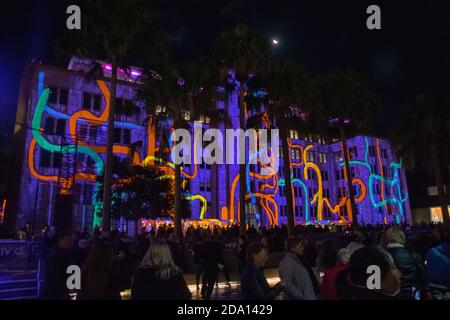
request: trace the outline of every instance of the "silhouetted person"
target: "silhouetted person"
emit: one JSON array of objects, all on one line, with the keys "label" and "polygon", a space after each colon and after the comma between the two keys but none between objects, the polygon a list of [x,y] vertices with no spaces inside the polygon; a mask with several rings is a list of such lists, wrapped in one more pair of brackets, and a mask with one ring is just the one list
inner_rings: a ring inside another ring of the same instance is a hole
[{"label": "silhouetted person", "polygon": [[217,241],[210,239],[208,234],[206,234],[206,239],[202,244],[200,250],[202,264],[203,274],[201,293],[202,298],[208,300],[213,292],[214,286],[217,281],[219,268],[223,263],[222,257],[223,253],[223,248],[221,244]]},{"label": "silhouetted person", "polygon": [[43,289],[41,298],[48,300],[70,300],[69,291],[67,284],[67,268],[74,263],[72,255],[73,241],[73,235],[69,232],[64,232],[56,236],[56,244],[49,251],[45,260],[45,265]]},{"label": "silhouetted person", "polygon": [[77,295],[77,300],[121,300],[120,292],[127,289],[127,283],[121,275],[118,267],[114,262],[112,245],[105,241],[101,241],[93,247],[82,267],[81,280],[81,289]]},{"label": "silhouetted person", "polygon": [[163,240],[157,240],[152,243],[143,259],[133,283],[131,291],[131,296],[133,300],[190,300],[192,296],[185,281],[181,270],[174,262],[168,245]]},{"label": "silhouetted person", "polygon": [[248,247],[247,254],[248,262],[241,274],[241,291],[244,299],[251,300],[274,300],[282,290],[285,284],[284,282],[279,282],[273,289],[269,285],[262,270],[268,259],[268,251],[260,242],[254,242]]}]

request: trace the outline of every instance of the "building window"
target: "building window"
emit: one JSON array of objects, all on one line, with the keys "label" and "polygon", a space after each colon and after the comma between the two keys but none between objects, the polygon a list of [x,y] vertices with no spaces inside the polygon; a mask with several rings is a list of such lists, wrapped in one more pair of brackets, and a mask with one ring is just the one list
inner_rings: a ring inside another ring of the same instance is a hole
[{"label": "building window", "polygon": [[344,161],[343,157],[341,152],[340,152],[336,154],[335,155],[335,163],[339,163],[338,164]]},{"label": "building window", "polygon": [[290,130],[289,135],[291,139],[299,139],[299,136],[298,131],[294,130]]},{"label": "building window", "polygon": [[131,143],[131,130],[129,129],[123,129],[122,136],[122,143],[128,145]]},{"label": "building window", "polygon": [[44,149],[40,149],[40,157],[39,166],[42,168],[59,168],[61,164],[61,154],[58,152],[50,152]]},{"label": "building window", "polygon": [[324,153],[319,153],[319,162],[323,164],[326,164],[327,162],[327,155]]},{"label": "building window", "polygon": [[183,113],[183,119],[187,121],[190,121],[191,119],[191,114],[189,110],[185,110],[181,113]]},{"label": "building window", "polygon": [[286,216],[285,207],[284,205],[280,205],[280,216]]},{"label": "building window", "polygon": [[94,143],[96,143],[97,137],[97,131],[98,127],[94,126],[91,125],[89,129],[89,140]]},{"label": "building window", "polygon": [[294,160],[299,160],[301,159],[301,155],[300,150],[296,149],[292,149],[291,152],[291,159]]},{"label": "building window", "polygon": [[68,89],[51,87],[50,89],[50,93],[48,101],[49,104],[53,104],[66,105],[68,104]]},{"label": "building window", "polygon": [[370,145],[369,148],[369,156],[374,157],[376,156],[375,147],[375,146]]},{"label": "building window", "polygon": [[199,120],[199,122],[207,124],[211,123],[210,122],[210,118],[208,116],[204,115],[200,115]]},{"label": "building window", "polygon": [[102,96],[100,95],[95,95],[93,99],[93,105],[92,110],[95,111],[101,111],[102,107]]},{"label": "building window", "polygon": [[126,128],[115,128],[114,131],[114,143],[116,144],[120,144],[129,145],[131,142],[131,130]]},{"label": "building window", "polygon": [[281,186],[279,190],[280,191],[280,195],[281,197],[285,197],[285,186]]},{"label": "building window", "polygon": [[353,195],[356,196],[359,194],[358,187],[357,185],[353,185],[352,187],[353,191]]},{"label": "building window", "polygon": [[205,190],[205,184],[204,180],[200,180],[200,192],[204,192]]},{"label": "building window", "polygon": [[381,193],[380,189],[380,185],[379,184],[375,184],[375,193],[378,195],[382,194]]},{"label": "building window", "polygon": [[349,150],[350,158],[353,159],[357,158],[358,156],[358,151],[356,146],[354,147],[352,147],[347,150]]},{"label": "building window", "polygon": [[83,98],[82,107],[84,110],[97,111],[95,112],[101,111],[102,107],[103,96],[101,95],[97,95],[85,92],[84,94],[83,92]]},{"label": "building window", "polygon": [[80,124],[78,127],[78,139],[83,139],[84,141],[87,137],[87,124]]},{"label": "building window", "polygon": [[44,127],[44,131],[46,134],[53,135],[60,135],[58,136],[64,135],[65,131],[66,121],[63,119],[56,119],[51,117],[47,117],[45,121]]},{"label": "building window", "polygon": [[85,205],[89,205],[92,204],[93,190],[93,186],[90,184],[85,184],[83,188],[83,201]]},{"label": "building window", "polygon": [[346,197],[346,189],[344,188],[338,188],[338,191],[337,198],[340,199],[344,197]]},{"label": "building window", "polygon": [[314,153],[312,151],[308,151],[307,154],[307,161],[310,162],[314,162]]}]

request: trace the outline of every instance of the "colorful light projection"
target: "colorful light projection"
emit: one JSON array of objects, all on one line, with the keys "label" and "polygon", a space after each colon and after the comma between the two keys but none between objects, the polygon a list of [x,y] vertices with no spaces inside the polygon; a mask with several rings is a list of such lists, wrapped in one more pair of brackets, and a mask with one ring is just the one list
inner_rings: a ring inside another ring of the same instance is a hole
[{"label": "colorful light projection", "polygon": [[[96,200],[96,195],[101,186],[97,181],[97,177],[103,170],[104,163],[101,154],[106,152],[106,145],[94,145],[77,137],[77,127],[79,123],[88,123],[93,126],[105,125],[108,119],[110,91],[104,81],[98,80],[97,84],[103,96],[104,108],[99,116],[81,108],[72,114],[67,114],[54,110],[47,105],[50,92],[48,88],[44,88],[45,72],[39,72],[38,92],[39,98],[32,119],[33,137],[29,145],[28,156],[28,165],[31,175],[38,180],[56,182],[59,177],[43,175],[35,167],[35,154],[37,147],[52,152],[61,152],[61,146],[52,143],[44,137],[42,122],[43,114],[47,113],[56,118],[69,120],[69,136],[73,144],[77,143],[77,152],[88,156],[95,162],[95,173],[76,172],[75,181],[84,181],[95,183],[93,196],[94,210],[94,226],[100,225],[101,221],[100,213],[102,209],[102,203]],[[289,153],[289,160],[291,172],[292,194],[294,194],[294,186],[299,185],[302,193],[301,199],[305,214],[303,222],[312,223],[324,221],[324,208],[335,214],[332,221],[347,222],[352,221],[352,213],[350,209],[350,201],[345,195],[335,203],[331,203],[330,199],[324,196],[323,187],[323,178],[318,164],[308,160],[307,153],[313,149],[314,145],[301,146],[288,139]],[[392,214],[389,204],[398,205],[398,213],[395,217],[398,223],[404,214],[403,205],[408,195],[402,193],[400,181],[400,171],[403,163],[390,162],[390,168],[394,171],[392,179],[385,178],[381,159],[378,138],[376,142],[377,158],[380,175],[375,174],[368,162],[368,139],[365,137],[365,151],[364,160],[351,160],[349,164],[360,166],[368,170],[368,179],[363,180],[359,177],[352,178],[352,183],[358,186],[359,192],[354,201],[358,203],[364,201],[369,193],[370,203],[374,208],[383,207],[387,215]],[[252,171],[250,165],[246,166],[247,180],[247,191],[246,200],[250,200],[254,204],[259,204],[270,225],[276,225],[280,224],[279,213],[279,205],[276,200],[279,188],[285,185],[285,180],[279,177],[274,168],[275,159],[271,147],[267,145],[261,145],[258,153],[264,153],[269,160],[268,164],[258,163],[259,167],[266,169],[266,174],[262,174]],[[133,163],[144,165],[159,164],[166,174],[164,178],[173,179],[175,165],[171,162],[155,156],[158,149],[155,142],[155,129],[149,118],[149,125],[145,127],[129,122],[116,121],[114,126],[140,130],[146,134],[147,144],[146,154],[142,161],[137,151],[134,155]],[[221,211],[222,222],[236,222],[239,218],[239,202],[236,192],[239,180],[239,174],[232,177],[229,206],[222,206]],[[206,219],[205,214],[207,210],[207,200],[205,195],[186,193],[182,196],[189,201],[201,201],[200,219]],[[199,171],[195,163],[188,172],[185,167],[181,168],[181,174],[184,181],[197,179]],[[130,148],[126,146],[115,145],[112,150],[117,154],[129,154]],[[311,174],[315,176],[317,190],[311,195],[307,186],[308,180],[312,178]],[[300,150],[301,160],[292,160],[291,155],[291,150]],[[377,181],[381,186],[381,199],[375,194],[374,185]],[[295,179],[292,173],[294,168],[300,168],[303,176]],[[253,193],[251,189],[251,179],[259,185],[259,190]],[[310,213],[310,206],[317,206],[317,217],[312,217]],[[194,139],[194,154],[197,154],[198,135]],[[346,205],[348,215],[342,215],[340,209]],[[348,174],[342,161],[339,166],[344,167],[344,178],[348,179]],[[263,117],[267,129],[270,125],[268,119]],[[389,192],[385,193],[385,185],[389,188]],[[383,218],[386,223],[386,214]]]},{"label": "colorful light projection", "polygon": [[[50,176],[44,175],[38,172],[35,167],[35,159],[36,145],[45,150],[56,153],[61,153],[61,146],[50,142],[43,135],[44,131],[41,126],[44,113],[47,113],[56,118],[68,120],[70,137],[74,147],[76,142],[77,146],[76,149],[78,154],[85,154],[93,160],[95,165],[95,174],[82,172],[76,172],[74,181],[86,181],[95,183],[92,202],[94,203],[94,217],[93,226],[101,226],[101,220],[100,214],[102,209],[102,203],[96,200],[96,194],[100,191],[101,185],[97,180],[97,176],[102,173],[104,167],[103,158],[99,155],[106,152],[106,145],[93,145],[81,139],[77,136],[77,124],[85,122],[93,126],[100,126],[106,124],[109,114],[109,104],[110,92],[104,81],[97,79],[97,84],[102,93],[105,106],[101,115],[98,116],[86,110],[80,110],[71,115],[54,110],[47,105],[50,93],[50,89],[44,88],[45,72],[39,72],[38,91],[39,98],[34,111],[32,122],[32,133],[33,137],[30,143],[28,151],[28,165],[31,175],[37,179],[43,181],[57,182],[59,176]],[[147,132],[149,142],[148,153],[144,161],[141,162],[138,152],[134,154],[133,163],[136,165],[141,164],[146,165],[156,160],[164,167],[166,167],[168,175],[174,174],[167,169],[174,169],[173,163],[165,162],[161,159],[154,157],[155,147],[154,129],[150,125]],[[190,194],[185,197],[190,201],[200,200],[202,203],[201,215],[202,220],[207,208],[207,200],[201,194]],[[145,130],[145,127],[129,122],[114,121],[115,126],[133,129]],[[112,150],[116,154],[129,154],[130,148],[126,146],[114,145]],[[183,177],[189,179],[194,179],[197,174],[197,167],[195,164],[192,175],[182,170]],[[194,145],[194,153],[196,149],[196,145]],[[75,148],[70,148],[70,150],[75,150]]]},{"label": "colorful light projection", "polygon": [[3,224],[4,223],[4,219],[6,207],[6,199],[4,199],[3,198],[2,203],[0,214],[0,224]]},{"label": "colorful light projection", "polygon": [[[356,160],[351,160],[348,162],[352,165],[361,165],[369,171],[369,176],[368,180],[369,188],[368,187],[371,204],[376,208],[384,207],[389,215],[387,204],[390,203],[396,204],[398,208],[398,214],[395,215],[396,223],[399,223],[404,214],[403,202],[404,204],[408,197],[408,193],[402,194],[400,178],[400,171],[402,167],[402,160],[399,163],[391,162],[390,167],[394,170],[393,179],[388,179],[384,177],[382,162],[381,160],[379,146],[379,139],[376,139],[377,159],[381,175],[374,173],[368,161],[369,145],[367,137],[365,137],[365,148],[364,161]],[[379,181],[381,186],[381,201],[377,201],[374,187],[375,181]],[[389,186],[389,195],[387,198],[384,191],[384,185]],[[365,187],[363,182],[359,181],[360,186]],[[344,167],[345,163],[341,161],[340,166]]]}]

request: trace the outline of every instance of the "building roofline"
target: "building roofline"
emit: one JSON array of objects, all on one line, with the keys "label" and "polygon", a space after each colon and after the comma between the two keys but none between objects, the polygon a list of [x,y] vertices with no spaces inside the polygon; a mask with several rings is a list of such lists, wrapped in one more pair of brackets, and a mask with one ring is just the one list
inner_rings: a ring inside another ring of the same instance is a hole
[{"label": "building roofline", "polygon": [[[38,63],[34,62],[26,62],[24,69],[25,71],[27,68],[36,69],[45,69],[68,74],[75,76],[85,77],[86,76],[86,72],[68,69],[47,64]],[[138,83],[126,81],[119,79],[117,79],[117,84],[135,87],[139,87],[141,85]],[[106,77],[102,77],[98,78],[107,82],[110,82],[110,78]]]}]

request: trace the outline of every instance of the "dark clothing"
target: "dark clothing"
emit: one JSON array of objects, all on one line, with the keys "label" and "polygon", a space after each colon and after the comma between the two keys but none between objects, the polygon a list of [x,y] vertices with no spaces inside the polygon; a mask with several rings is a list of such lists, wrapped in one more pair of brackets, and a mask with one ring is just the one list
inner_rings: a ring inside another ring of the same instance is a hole
[{"label": "dark clothing", "polygon": [[388,246],[387,250],[391,255],[397,268],[398,268],[401,273],[401,292],[400,297],[403,299],[413,299],[413,287],[417,289],[424,289],[425,286],[423,274],[422,276],[418,258],[414,257],[408,250],[401,246],[391,247]]},{"label": "dark clothing", "polygon": [[272,288],[269,285],[262,270],[256,267],[256,265],[252,263],[248,263],[245,267],[241,275],[241,291],[244,299],[251,300],[274,300],[279,294],[282,290],[282,288],[279,284]]},{"label": "dark clothing", "polygon": [[168,241],[167,244],[169,246],[175,265],[179,267],[179,268],[183,268],[184,254],[184,247],[181,245],[177,243],[170,241]]},{"label": "dark clothing", "polygon": [[394,296],[384,294],[378,290],[372,290],[365,288],[356,287],[350,284],[348,280],[349,274],[349,269],[345,269],[337,274],[336,279],[335,286],[336,284],[336,290],[340,300],[397,300],[398,295]]},{"label": "dark clothing", "polygon": [[68,266],[73,265],[73,259],[71,255],[71,251],[55,246],[49,250],[49,252],[44,262],[45,265],[44,270],[44,280],[41,298],[48,300],[70,300],[69,291],[67,287],[67,280],[68,276],[67,271]]},{"label": "dark clothing", "polygon": [[[238,260],[239,262],[238,269],[240,273],[242,272],[247,263],[247,245],[243,244],[245,245],[241,245],[240,250],[237,250]],[[239,244],[238,245],[239,247]]]},{"label": "dark clothing", "polygon": [[217,281],[218,277],[218,263],[223,264],[223,252],[224,248],[218,241],[211,240],[205,241],[200,245],[200,259],[202,263],[203,274],[201,294],[204,299],[209,299],[214,289],[214,286]]},{"label": "dark clothing", "polygon": [[450,288],[450,243],[444,243],[429,249],[426,255],[427,263],[427,268],[429,283],[431,283],[443,286]]},{"label": "dark clothing", "polygon": [[134,300],[190,300],[192,296],[185,281],[181,272],[180,272],[168,279],[164,280],[157,277],[157,270],[153,268],[148,268],[144,269],[139,269],[132,286],[131,293],[131,298]]},{"label": "dark clothing", "polygon": [[309,263],[307,259],[306,260],[304,256],[298,256],[298,257],[303,264],[304,266],[307,270],[310,276],[311,281],[316,295],[319,295],[320,291],[319,284],[317,280],[317,278],[312,267]]},{"label": "dark clothing", "polygon": [[96,296],[92,296],[92,295],[82,290],[77,294],[77,300],[122,300],[120,293],[128,288],[123,278],[114,272],[110,272],[108,276],[106,286],[103,295],[100,297]]}]

